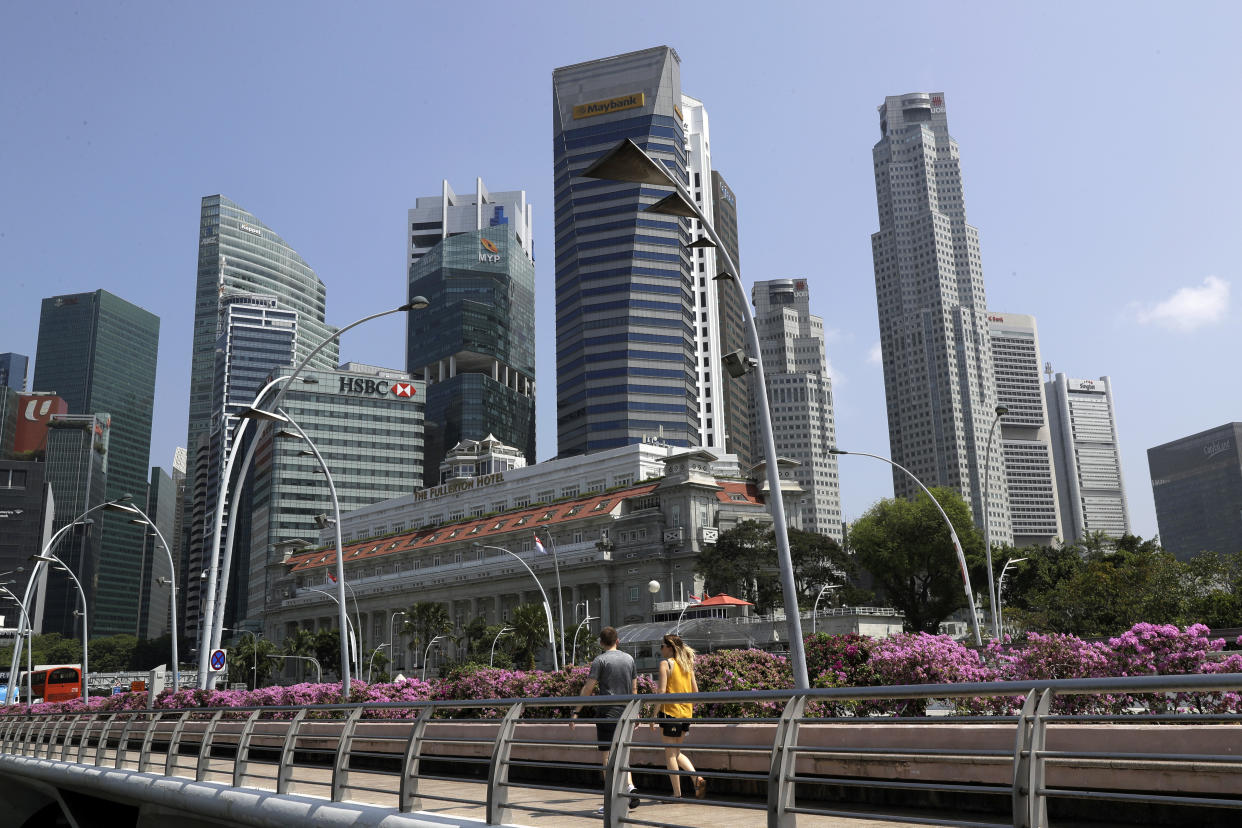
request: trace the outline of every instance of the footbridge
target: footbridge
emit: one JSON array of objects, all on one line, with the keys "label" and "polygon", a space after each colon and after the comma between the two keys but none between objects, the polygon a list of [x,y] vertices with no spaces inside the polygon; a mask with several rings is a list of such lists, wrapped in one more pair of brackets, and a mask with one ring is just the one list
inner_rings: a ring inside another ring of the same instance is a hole
[{"label": "footbridge", "polygon": [[[599,742],[586,714],[574,725],[566,717],[570,709],[599,699],[546,698],[245,708],[95,712],[0,716],[0,824],[15,826],[168,826],[204,828],[223,826],[580,826],[889,826],[942,825],[978,827],[1099,824],[1238,825],[1242,820],[1242,715],[1219,710],[1236,709],[1242,674],[999,683],[617,697],[625,712],[610,741]],[[708,782],[705,798],[674,798],[652,703],[674,699],[712,705],[730,715],[697,719],[681,747]],[[902,717],[857,715],[876,699],[902,700],[921,714]],[[1177,712],[1083,713],[1085,697],[1106,697],[1111,708],[1168,708]],[[955,715],[957,709],[1005,711],[1001,714]],[[637,792],[626,788],[626,772],[632,772]],[[929,702],[944,715],[922,715]]]}]

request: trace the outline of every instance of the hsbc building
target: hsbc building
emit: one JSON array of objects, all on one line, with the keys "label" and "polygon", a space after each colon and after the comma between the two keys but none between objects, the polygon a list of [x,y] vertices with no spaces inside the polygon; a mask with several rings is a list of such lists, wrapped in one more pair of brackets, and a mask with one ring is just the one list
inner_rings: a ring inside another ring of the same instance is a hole
[{"label": "hsbc building", "polygon": [[[304,371],[288,390],[281,408],[306,432],[326,461],[344,514],[370,504],[413,493],[422,487],[426,385],[403,371],[347,362],[334,371]],[[256,452],[253,502],[245,602],[239,601],[238,621],[260,621],[268,588],[275,549],[292,540],[318,538],[315,516],[333,514],[329,488],[315,458],[302,453],[305,447],[300,440],[267,436]],[[288,375],[289,369],[282,367],[274,376]]]}]

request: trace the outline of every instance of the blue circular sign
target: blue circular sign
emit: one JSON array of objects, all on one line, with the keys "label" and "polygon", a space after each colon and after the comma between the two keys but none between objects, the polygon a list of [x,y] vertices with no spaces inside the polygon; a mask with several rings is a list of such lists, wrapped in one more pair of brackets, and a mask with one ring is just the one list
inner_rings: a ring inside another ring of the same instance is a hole
[{"label": "blue circular sign", "polygon": [[212,652],[210,659],[210,665],[212,670],[217,671],[221,671],[225,668],[226,662],[226,654],[224,650],[216,650]]}]

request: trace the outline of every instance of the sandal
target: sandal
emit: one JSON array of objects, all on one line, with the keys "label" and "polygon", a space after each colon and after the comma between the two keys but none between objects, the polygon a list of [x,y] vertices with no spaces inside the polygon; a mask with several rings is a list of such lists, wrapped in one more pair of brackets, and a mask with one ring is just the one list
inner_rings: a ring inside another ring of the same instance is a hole
[{"label": "sandal", "polygon": [[694,785],[695,797],[698,799],[704,799],[706,795],[706,781],[702,776],[698,776],[693,779]]}]

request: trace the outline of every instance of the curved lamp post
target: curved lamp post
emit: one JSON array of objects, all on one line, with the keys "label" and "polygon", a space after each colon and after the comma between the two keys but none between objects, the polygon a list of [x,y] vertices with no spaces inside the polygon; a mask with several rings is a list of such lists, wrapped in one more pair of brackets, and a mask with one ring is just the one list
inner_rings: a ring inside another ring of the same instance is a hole
[{"label": "curved lamp post", "polygon": [[813,606],[812,621],[812,634],[814,635],[816,631],[817,610],[819,602],[825,592],[841,588],[841,585],[832,585],[826,584],[821,587]]},{"label": "curved lamp post", "polygon": [[590,616],[589,612],[578,625],[573,636],[573,660],[570,662],[571,666],[576,663],[576,645],[579,634],[583,626],[592,620],[600,620],[596,617]]},{"label": "curved lamp post", "polygon": [[501,630],[499,630],[493,641],[489,658],[489,668],[493,666],[494,662],[494,651],[499,638],[502,636],[513,632],[515,628],[507,626],[502,626]]},{"label": "curved lamp post", "polygon": [[53,564],[57,568],[67,573],[72,580],[80,596],[82,605],[82,685],[81,696],[84,702],[89,700],[88,683],[89,666],[88,659],[88,644],[89,638],[86,596],[80,580],[65,563],[50,552],[46,555],[35,556],[35,560]]},{"label": "curved lamp post", "polygon": [[870,457],[887,463],[905,473],[926,493],[941,515],[948,527],[961,571],[967,603],[966,604],[976,646],[981,646],[982,642],[978,620],[974,605],[974,598],[969,579],[968,569],[962,548],[955,529],[943,508],[925,485],[911,472],[903,466],[888,458],[879,455],[862,452],[852,452],[834,448],[828,448],[829,453],[837,455],[856,455]]},{"label": "curved lamp post", "polygon": [[369,685],[372,680],[372,675],[374,659],[380,650],[391,646],[390,644],[385,642],[380,644],[374,649],[369,661],[367,671],[367,684]]},{"label": "curved lamp post", "polygon": [[422,669],[422,679],[424,682],[426,678],[427,662],[430,651],[436,644],[444,640],[447,640],[447,636],[443,635],[436,635],[430,641],[425,651]]},{"label": "curved lamp post", "polygon": [[1007,560],[1004,565],[996,585],[997,607],[998,613],[1003,627],[1003,608],[1000,603],[1002,599],[1003,581],[1010,567],[1030,559],[1026,557]]},{"label": "curved lamp post", "polygon": [[[559,626],[560,624],[560,664],[565,665],[564,619],[563,608],[563,593],[555,544],[549,527],[543,527],[551,550],[557,583]],[[538,542],[538,533],[536,529],[535,536]]]},{"label": "curved lamp post", "polygon": [[546,592],[531,568],[520,556],[506,548],[475,542],[472,546],[477,549],[491,549],[505,553],[516,559],[529,573],[539,589],[543,599],[543,605],[548,626],[548,640],[552,650],[554,671],[560,669],[558,665],[553,621],[549,602]]},{"label": "curved lamp post", "polygon": [[990,429],[985,464],[985,472],[982,491],[983,499],[983,527],[986,556],[987,576],[989,588],[989,602],[991,614],[993,638],[1000,638],[1000,623],[997,605],[998,593],[993,590],[993,570],[989,506],[990,474],[993,441],[999,421],[1009,410],[1006,406],[998,405],[995,409],[995,416]]},{"label": "curved lamp post", "polygon": [[394,623],[395,619],[398,615],[405,616],[407,612],[403,611],[397,611],[392,613],[390,617],[388,642],[389,648],[389,659],[395,662],[394,635]]},{"label": "curved lamp post", "polygon": [[795,689],[808,689],[809,685],[797,590],[793,570],[765,375],[761,359],[762,351],[749,300],[740,281],[739,271],[711,220],[700,208],[681,182],[669,175],[666,166],[652,158],[632,140],[626,139],[578,175],[583,177],[674,188],[668,196],[644,209],[651,212],[697,219],[707,238],[691,243],[698,247],[716,247],[725,260],[726,270],[712,278],[733,280],[742,294],[742,308],[748,336],[748,348],[753,356],[745,361],[753,368],[759,393],[755,394],[755,404],[763,446],[769,490],[769,501],[777,547],[793,679]]},{"label": "curved lamp post", "polygon": [[[208,679],[207,661],[211,649],[218,646],[228,584],[232,542],[236,526],[237,509],[229,510],[224,566],[220,568],[221,530],[232,470],[245,428],[245,420],[238,424],[221,477],[211,535],[212,539],[205,560],[208,575],[200,635],[199,658],[199,687],[205,690]],[[257,407],[272,388],[280,387],[275,396],[267,405],[273,410],[278,407],[293,380],[300,375],[305,366],[325,347],[348,331],[364,323],[390,314],[423,309],[429,304],[424,296],[416,296],[396,308],[363,317],[341,328],[320,342],[293,370],[288,377],[279,378],[261,389],[250,407]],[[252,461],[257,441],[252,441],[237,478],[243,481]],[[216,583],[218,566],[221,570],[220,575],[221,584]]]},{"label": "curved lamp post", "polygon": [[678,634],[682,620],[687,609],[691,606],[696,605],[701,602],[696,601],[692,602],[687,601],[680,612],[678,618],[675,628],[674,634]]},{"label": "curved lamp post", "polygon": [[[72,527],[89,523],[88,516],[96,511],[103,510],[132,513],[134,508],[129,505],[132,494],[125,494],[115,499],[106,501],[88,509],[55,532],[35,558],[48,555],[60,540]],[[21,637],[29,627],[31,620],[24,611],[16,633],[10,667],[10,676],[15,675],[17,671],[22,648]],[[20,603],[24,608],[30,605],[34,588],[47,562],[42,560],[37,560],[28,580]]]},{"label": "curved lamp post", "polygon": [[316,683],[322,684],[322,669],[320,663],[316,658],[309,656],[286,655],[276,654],[267,654],[266,658],[288,660],[301,660],[310,661],[314,666],[317,672],[317,676]]},{"label": "curved lamp post", "polygon": [[[170,576],[170,585],[176,580],[176,571],[169,544],[157,525],[142,509],[131,503],[117,505],[114,510],[136,515],[130,522],[134,524],[146,524],[154,533],[156,538],[166,553]],[[174,584],[170,592],[170,611],[171,655],[173,675],[174,692],[180,689],[180,678],[178,644],[176,589]]]},{"label": "curved lamp post", "polygon": [[[352,644],[356,638],[356,633],[353,622],[343,608],[343,601],[337,596],[327,591],[312,587],[302,587],[307,591],[315,592],[329,598],[338,605],[340,612],[339,629],[345,632],[341,637],[341,665],[344,688],[350,687],[346,682],[350,674],[350,659],[349,652]],[[353,648],[354,652],[358,651],[356,644]]]}]

